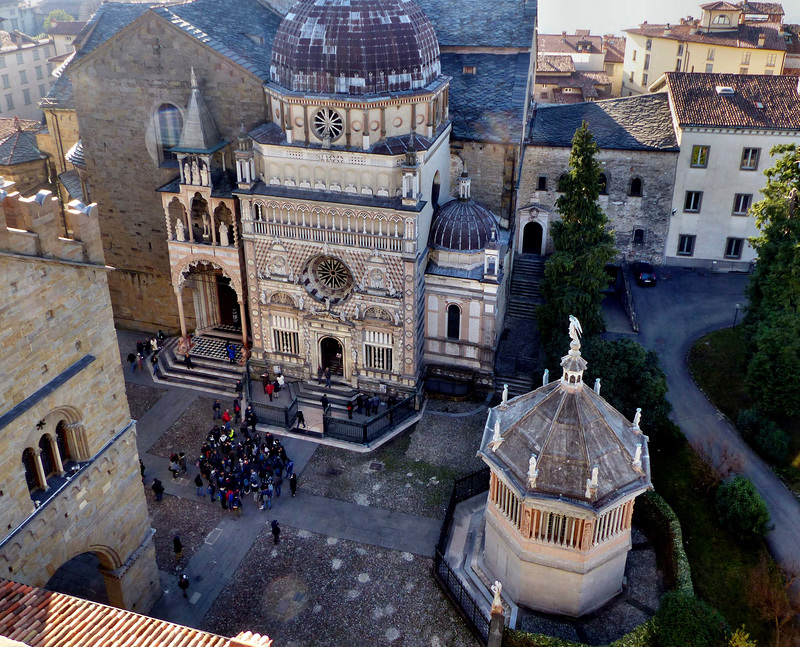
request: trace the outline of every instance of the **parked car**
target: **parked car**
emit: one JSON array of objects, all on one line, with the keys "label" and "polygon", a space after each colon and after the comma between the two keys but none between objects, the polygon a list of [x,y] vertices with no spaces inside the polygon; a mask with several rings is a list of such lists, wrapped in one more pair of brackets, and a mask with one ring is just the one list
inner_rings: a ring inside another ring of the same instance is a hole
[{"label": "parked car", "polygon": [[648,286],[650,285],[655,286],[657,282],[657,276],[652,265],[644,262],[633,264],[633,271],[637,284],[641,286]]}]

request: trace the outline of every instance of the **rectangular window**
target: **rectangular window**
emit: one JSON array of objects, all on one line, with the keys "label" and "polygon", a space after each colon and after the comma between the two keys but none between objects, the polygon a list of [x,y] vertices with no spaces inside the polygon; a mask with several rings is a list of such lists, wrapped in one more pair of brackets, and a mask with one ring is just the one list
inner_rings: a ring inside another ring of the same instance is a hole
[{"label": "rectangular window", "polygon": [[44,54],[45,58],[48,58],[50,55],[49,45],[44,48]]},{"label": "rectangular window", "polygon": [[741,65],[749,65],[751,61],[751,52],[747,51],[746,51],[742,53]]},{"label": "rectangular window", "polygon": [[6,98],[7,108],[9,110],[14,110],[14,105],[13,96],[11,95],[6,95],[5,98]]},{"label": "rectangular window", "polygon": [[652,39],[648,38],[646,42],[646,50],[650,51],[652,47]]},{"label": "rectangular window", "polygon": [[679,42],[677,52],[677,56],[683,56],[684,52],[684,44]]},{"label": "rectangular window", "polygon": [[371,369],[389,371],[393,370],[392,360],[393,334],[367,330],[365,331],[364,358],[365,366]]},{"label": "rectangular window", "polygon": [[643,244],[644,242],[644,230],[642,229],[635,229],[634,231],[634,235],[633,240],[634,244]]},{"label": "rectangular window", "polygon": [[692,256],[694,249],[696,237],[695,235],[680,235],[677,253],[678,256]]},{"label": "rectangular window", "polygon": [[744,148],[743,151],[740,166],[740,170],[754,171],[758,169],[760,150],[759,148]]},{"label": "rectangular window", "polygon": [[713,48],[709,48],[707,54],[707,60],[712,61],[716,60],[715,59],[715,49]]},{"label": "rectangular window", "polygon": [[681,59],[678,59],[676,60],[675,71],[678,71],[677,72],[681,71],[681,67],[682,63]]},{"label": "rectangular window", "polygon": [[774,75],[774,70],[770,69],[766,69],[764,72],[765,75]]},{"label": "rectangular window", "polygon": [[40,58],[40,52],[38,49],[34,49],[33,52],[33,59],[34,61],[38,61]]},{"label": "rectangular window", "polygon": [[642,85],[645,86],[648,84],[648,75],[647,73],[643,73],[642,78]]},{"label": "rectangular window", "polygon": [[546,191],[547,189],[547,180],[546,176],[539,176],[538,178],[537,189],[539,191]]},{"label": "rectangular window", "polygon": [[47,65],[47,71],[48,77],[52,72],[53,68],[53,64],[48,62]]},{"label": "rectangular window", "polygon": [[733,210],[733,215],[740,216],[747,216],[750,207],[752,203],[752,194],[735,194]]},{"label": "rectangular window", "polygon": [[703,145],[694,145],[692,151],[690,166],[694,168],[707,168],[709,151],[710,147]]},{"label": "rectangular window", "polygon": [[748,73],[748,69],[750,68],[742,67],[739,72],[742,75],[747,75]]},{"label": "rectangular window", "polygon": [[685,195],[684,212],[699,213],[700,211],[703,191],[687,191]]},{"label": "rectangular window", "polygon": [[22,64],[24,61],[23,57],[23,53],[20,52],[16,54],[16,60],[17,64]]},{"label": "rectangular window", "polygon": [[38,87],[40,97],[44,97],[47,93],[46,85],[41,83]]},{"label": "rectangular window", "polygon": [[29,89],[23,89],[23,95],[24,103],[25,105],[29,105],[31,104],[30,91]]},{"label": "rectangular window", "polygon": [[648,54],[645,55],[644,68],[646,70],[648,70],[650,65],[650,55]]},{"label": "rectangular window", "polygon": [[636,61],[637,54],[637,50],[634,49],[632,52],[632,60],[635,61]]},{"label": "rectangular window", "polygon": [[477,72],[476,66],[463,66],[462,73],[465,75],[475,75]]},{"label": "rectangular window", "polygon": [[10,87],[10,83],[9,76],[8,74],[3,74],[1,78],[3,78],[2,79],[3,88],[7,88],[6,89]]},{"label": "rectangular window", "polygon": [[272,317],[273,340],[275,351],[281,353],[295,355],[299,355],[299,336],[297,320],[291,317],[275,314]]},{"label": "rectangular window", "polygon": [[767,57],[766,66],[770,67],[774,67],[776,65],[776,61],[777,55],[775,54],[768,54]]},{"label": "rectangular window", "polygon": [[0,57],[0,68],[6,68],[6,61],[5,57]]},{"label": "rectangular window", "polygon": [[35,67],[36,73],[36,80],[40,80],[44,78],[43,76],[42,67],[40,66]]},{"label": "rectangular window", "polygon": [[705,65],[705,72],[708,73],[713,73],[713,64],[709,63]]},{"label": "rectangular window", "polygon": [[27,73],[24,69],[19,72],[20,78],[20,82],[21,84],[25,84],[28,82],[27,77]]},{"label": "rectangular window", "polygon": [[740,238],[728,238],[726,243],[725,258],[732,259],[740,259],[741,257],[744,239]]}]

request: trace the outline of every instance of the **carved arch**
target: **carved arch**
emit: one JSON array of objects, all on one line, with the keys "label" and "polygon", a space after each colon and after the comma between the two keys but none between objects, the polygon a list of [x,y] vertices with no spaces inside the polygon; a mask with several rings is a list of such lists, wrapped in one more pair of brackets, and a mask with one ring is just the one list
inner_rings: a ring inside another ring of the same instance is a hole
[{"label": "carved arch", "polygon": [[242,288],[241,278],[222,265],[214,258],[201,254],[195,254],[180,260],[173,270],[171,279],[173,287],[177,290],[182,291],[185,280],[185,274],[193,267],[200,265],[210,265],[222,271],[223,275],[227,277],[231,282],[231,286],[235,291],[240,302],[245,298]]}]

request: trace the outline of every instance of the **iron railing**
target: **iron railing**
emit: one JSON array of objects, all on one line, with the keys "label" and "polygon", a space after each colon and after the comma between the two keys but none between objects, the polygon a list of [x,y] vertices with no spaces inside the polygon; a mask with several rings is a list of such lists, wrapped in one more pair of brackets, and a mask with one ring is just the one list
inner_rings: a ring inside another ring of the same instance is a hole
[{"label": "iron railing", "polygon": [[366,422],[361,422],[333,415],[330,405],[323,413],[323,431],[325,436],[341,440],[365,445],[373,441],[416,414],[416,393],[403,400],[390,409]]},{"label": "iron railing", "polygon": [[299,405],[296,397],[292,399],[291,403],[287,406],[282,406],[258,402],[251,399],[250,370],[250,360],[248,359],[245,364],[246,370],[245,390],[247,402],[252,408],[256,415],[259,423],[263,423],[283,427],[288,430],[294,426],[297,416]]},{"label": "iron railing", "polygon": [[448,563],[445,557],[447,542],[453,521],[456,505],[489,489],[490,469],[486,467],[454,481],[453,487],[434,554],[433,577],[459,611],[476,637],[485,645],[488,641],[490,618],[485,615],[478,604]]}]

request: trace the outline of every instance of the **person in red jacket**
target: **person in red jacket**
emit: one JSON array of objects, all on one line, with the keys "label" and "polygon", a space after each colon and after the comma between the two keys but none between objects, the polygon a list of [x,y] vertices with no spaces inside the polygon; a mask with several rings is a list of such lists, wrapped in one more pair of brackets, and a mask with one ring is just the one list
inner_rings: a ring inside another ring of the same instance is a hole
[{"label": "person in red jacket", "polygon": [[229,409],[226,408],[222,416],[222,420],[224,424],[225,431],[230,431],[232,417],[230,413]]}]

